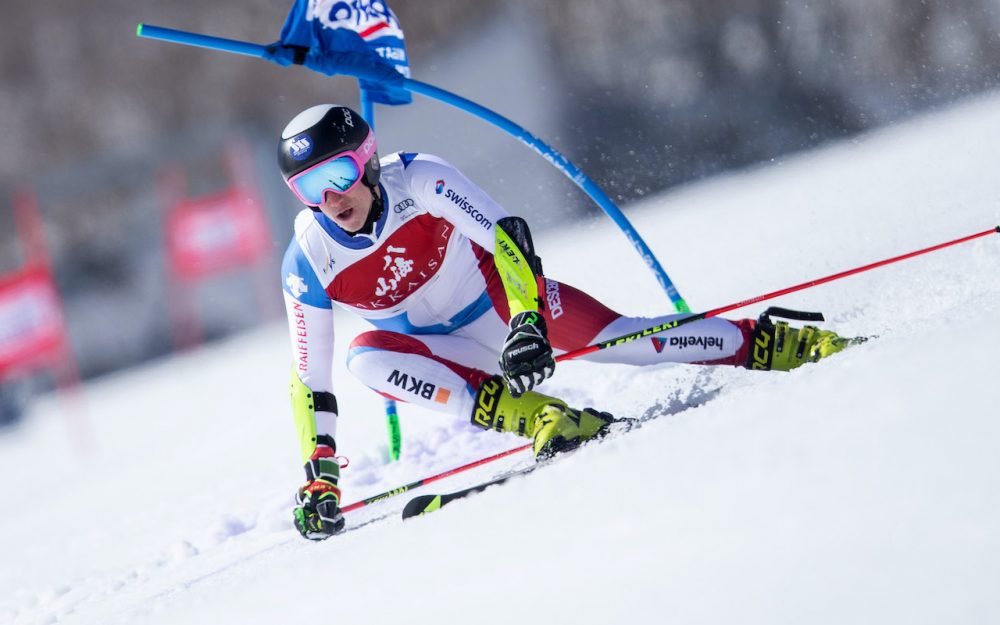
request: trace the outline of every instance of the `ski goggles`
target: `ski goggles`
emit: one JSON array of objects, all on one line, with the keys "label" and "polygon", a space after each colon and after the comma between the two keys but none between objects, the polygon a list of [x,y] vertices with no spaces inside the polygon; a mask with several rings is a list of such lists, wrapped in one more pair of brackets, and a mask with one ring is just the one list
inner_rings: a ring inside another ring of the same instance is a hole
[{"label": "ski goggles", "polygon": [[370,131],[364,143],[356,150],[338,153],[289,178],[287,184],[299,200],[310,206],[318,206],[322,204],[327,190],[339,194],[345,194],[354,189],[363,177],[366,164],[375,153],[375,135]]}]

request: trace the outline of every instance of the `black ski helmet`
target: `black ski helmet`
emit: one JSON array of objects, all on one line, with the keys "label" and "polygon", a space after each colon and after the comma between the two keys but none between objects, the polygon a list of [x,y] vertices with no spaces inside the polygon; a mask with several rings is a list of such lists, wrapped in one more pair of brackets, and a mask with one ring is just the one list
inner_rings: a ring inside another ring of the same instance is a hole
[{"label": "black ski helmet", "polygon": [[[309,108],[296,115],[283,130],[278,151],[278,163],[285,183],[291,177],[335,155],[359,149],[369,136],[370,127],[360,114],[348,107],[334,104],[321,104]],[[365,165],[362,183],[373,190],[379,182],[380,167],[377,148]]]}]

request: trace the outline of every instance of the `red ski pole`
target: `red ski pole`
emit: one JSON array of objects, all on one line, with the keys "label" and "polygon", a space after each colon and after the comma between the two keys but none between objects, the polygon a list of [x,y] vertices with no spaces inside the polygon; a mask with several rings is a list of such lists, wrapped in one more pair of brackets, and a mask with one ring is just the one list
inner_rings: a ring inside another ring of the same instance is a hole
[{"label": "red ski pole", "polygon": [[415,481],[385,492],[348,505],[342,508],[342,512],[346,513],[354,510],[407,492],[418,487],[428,484],[509,456],[532,447],[531,443],[477,460],[444,472]]},{"label": "red ski pole", "polygon": [[845,271],[759,296],[648,328],[634,333],[624,335],[559,355],[554,360],[562,361],[571,359],[670,330],[686,324],[713,317],[729,311],[823,284],[890,264],[1000,232],[1000,226],[991,229],[930,247],[908,253]]},{"label": "red ski pole", "polygon": [[[729,311],[860,273],[879,267],[1000,232],[1000,225],[989,230],[937,245],[859,267],[725,306],[672,321],[585,347],[556,357],[557,361],[567,360],[662,332],[703,319],[710,318]],[[348,505],[341,510],[345,513],[402,494],[416,488],[486,464],[531,448],[533,444],[529,443],[497,454],[492,455],[435,475],[427,477]]]}]

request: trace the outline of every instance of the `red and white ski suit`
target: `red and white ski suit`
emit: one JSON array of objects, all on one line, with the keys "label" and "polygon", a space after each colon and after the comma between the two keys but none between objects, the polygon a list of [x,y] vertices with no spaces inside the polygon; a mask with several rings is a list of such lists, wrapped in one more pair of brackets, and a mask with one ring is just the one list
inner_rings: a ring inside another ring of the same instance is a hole
[{"label": "red and white ski suit", "polygon": [[[385,396],[468,418],[476,391],[486,378],[499,372],[498,357],[508,332],[509,311],[506,295],[493,261],[496,222],[509,214],[450,164],[428,154],[399,153],[382,159],[380,187],[385,208],[371,235],[350,236],[321,213],[304,208],[296,218],[294,235],[281,268],[297,376],[313,391],[332,392],[333,304],[360,315],[375,327],[354,338],[347,355],[347,368],[366,385]],[[587,360],[644,365],[668,362],[743,365],[752,322],[712,318],[586,356]],[[578,289],[545,277],[537,284],[550,341],[557,354],[668,321],[678,315],[650,318],[621,316]],[[317,433],[335,436],[336,414],[316,412]]]}]

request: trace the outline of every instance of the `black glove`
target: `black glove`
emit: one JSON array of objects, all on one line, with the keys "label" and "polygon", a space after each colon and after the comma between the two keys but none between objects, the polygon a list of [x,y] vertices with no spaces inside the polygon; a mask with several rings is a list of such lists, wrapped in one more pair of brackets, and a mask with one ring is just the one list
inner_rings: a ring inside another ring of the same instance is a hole
[{"label": "black glove", "polygon": [[547,333],[545,321],[539,312],[522,312],[512,318],[509,325],[510,331],[503,347],[500,359],[500,367],[507,381],[508,390],[515,399],[553,375],[555,366],[552,349],[546,337]]}]

